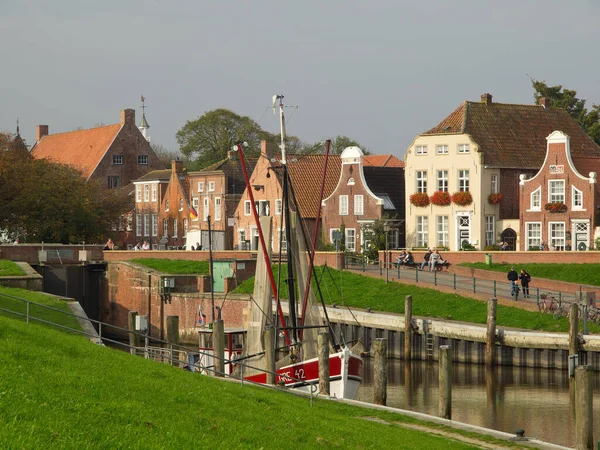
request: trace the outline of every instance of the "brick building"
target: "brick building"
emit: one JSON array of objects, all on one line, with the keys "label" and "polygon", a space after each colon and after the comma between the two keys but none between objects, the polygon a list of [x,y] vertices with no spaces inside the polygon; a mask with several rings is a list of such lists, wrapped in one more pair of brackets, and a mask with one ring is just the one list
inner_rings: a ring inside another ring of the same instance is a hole
[{"label": "brick building", "polygon": [[335,244],[335,236],[344,227],[344,240],[346,250],[352,252],[363,252],[368,244],[365,238],[365,232],[371,224],[378,220],[388,221],[392,227],[389,237],[389,248],[404,247],[404,166],[402,162],[392,155],[374,155],[364,156],[359,147],[348,147],[341,153],[341,168],[337,185],[333,192],[323,200],[323,231],[327,241]]},{"label": "brick building", "polygon": [[[407,245],[412,247],[443,246],[456,251],[466,242],[482,250],[487,246],[504,241],[508,242],[511,249],[519,248],[518,238],[520,231],[520,197],[519,186],[520,174],[530,178],[537,174],[544,161],[547,136],[555,130],[561,130],[571,137],[571,151],[573,159],[600,157],[600,149],[568,114],[566,110],[550,107],[548,100],[541,98],[538,105],[522,105],[493,103],[491,94],[482,94],[480,102],[464,102],[436,126],[416,137],[405,155]],[[437,199],[445,196],[445,201],[430,202],[434,193]],[[455,201],[449,202],[450,195],[456,193]],[[413,197],[414,204],[409,201],[411,194],[420,194]]]},{"label": "brick building", "polygon": [[[597,173],[600,168],[600,157],[572,159],[570,137],[561,131],[555,131],[547,137],[547,147],[545,159],[539,171],[531,179],[522,174],[520,181],[520,226],[523,231],[520,246],[521,250],[538,249],[543,242],[545,248],[560,250],[587,250],[593,243],[593,229],[598,225],[595,220],[600,194],[597,179]],[[583,170],[588,173],[588,177],[582,175]]]},{"label": "brick building", "polygon": [[[165,227],[163,220],[168,217],[161,218],[165,196],[171,179],[172,171],[178,169],[177,165],[173,164],[171,170],[157,170],[150,172],[134,181],[135,203],[135,207],[133,215],[135,226],[134,235],[135,237],[134,242],[141,242],[145,240],[150,243],[152,249],[165,249],[168,245],[173,246],[173,242],[168,239],[173,234],[169,230],[169,224]],[[126,248],[131,249],[134,244],[130,241]]]}]

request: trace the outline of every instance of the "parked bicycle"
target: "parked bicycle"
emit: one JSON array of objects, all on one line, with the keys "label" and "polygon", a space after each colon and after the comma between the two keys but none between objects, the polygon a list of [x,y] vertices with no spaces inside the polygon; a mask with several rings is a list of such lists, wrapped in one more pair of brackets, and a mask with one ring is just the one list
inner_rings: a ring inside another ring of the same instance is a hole
[{"label": "parked bicycle", "polygon": [[543,313],[553,313],[557,310],[559,305],[554,296],[548,293],[542,292],[544,293],[540,293],[540,300],[538,304],[539,311]]}]

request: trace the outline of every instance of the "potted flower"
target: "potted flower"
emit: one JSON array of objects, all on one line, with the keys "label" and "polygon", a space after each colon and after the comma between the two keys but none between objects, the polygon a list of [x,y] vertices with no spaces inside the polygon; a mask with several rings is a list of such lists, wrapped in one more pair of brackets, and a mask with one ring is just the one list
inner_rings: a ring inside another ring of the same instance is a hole
[{"label": "potted flower", "polygon": [[446,206],[450,205],[451,201],[451,197],[448,191],[436,191],[430,198],[431,203],[438,206]]},{"label": "potted flower", "polygon": [[429,205],[429,196],[425,193],[415,193],[410,196],[410,203],[415,206],[420,207],[425,207]]},{"label": "potted flower", "polygon": [[567,208],[566,204],[562,202],[550,202],[545,204],[545,210],[555,213],[566,212]]},{"label": "potted flower", "polygon": [[497,193],[493,193],[488,196],[488,203],[494,205],[500,203],[503,197],[503,194]]},{"label": "potted flower", "polygon": [[460,192],[455,192],[452,196],[452,202],[453,202],[457,205],[462,206],[466,206],[470,205],[473,201],[472,194],[468,191],[458,191]]}]

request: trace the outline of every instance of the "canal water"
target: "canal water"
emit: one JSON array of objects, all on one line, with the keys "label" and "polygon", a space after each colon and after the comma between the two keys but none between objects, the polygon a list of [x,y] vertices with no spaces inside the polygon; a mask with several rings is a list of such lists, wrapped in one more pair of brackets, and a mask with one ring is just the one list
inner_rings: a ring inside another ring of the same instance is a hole
[{"label": "canal water", "polygon": [[[571,447],[575,446],[573,404],[570,398],[568,371],[555,369],[539,369],[501,366],[490,370],[481,365],[455,363],[452,384],[452,420],[511,433],[520,428],[525,430],[525,436],[538,438],[544,441]],[[438,363],[414,361],[406,363],[402,360],[389,360],[387,406],[415,411],[438,416]],[[372,360],[365,358],[363,368],[363,382],[359,390],[357,400],[368,402],[374,401]],[[596,372],[594,376],[594,443],[600,438],[600,373]]]}]

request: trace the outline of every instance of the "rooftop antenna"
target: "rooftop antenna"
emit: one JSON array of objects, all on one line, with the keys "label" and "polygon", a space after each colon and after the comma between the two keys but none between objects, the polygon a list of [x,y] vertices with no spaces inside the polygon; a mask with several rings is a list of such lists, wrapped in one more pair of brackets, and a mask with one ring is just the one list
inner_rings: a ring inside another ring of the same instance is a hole
[{"label": "rooftop antenna", "polygon": [[281,163],[284,165],[286,164],[285,139],[285,124],[284,107],[283,100],[284,96],[282,94],[278,94],[273,96],[273,111],[275,112],[277,101],[279,101],[280,121],[281,142],[280,146],[282,157]]}]

